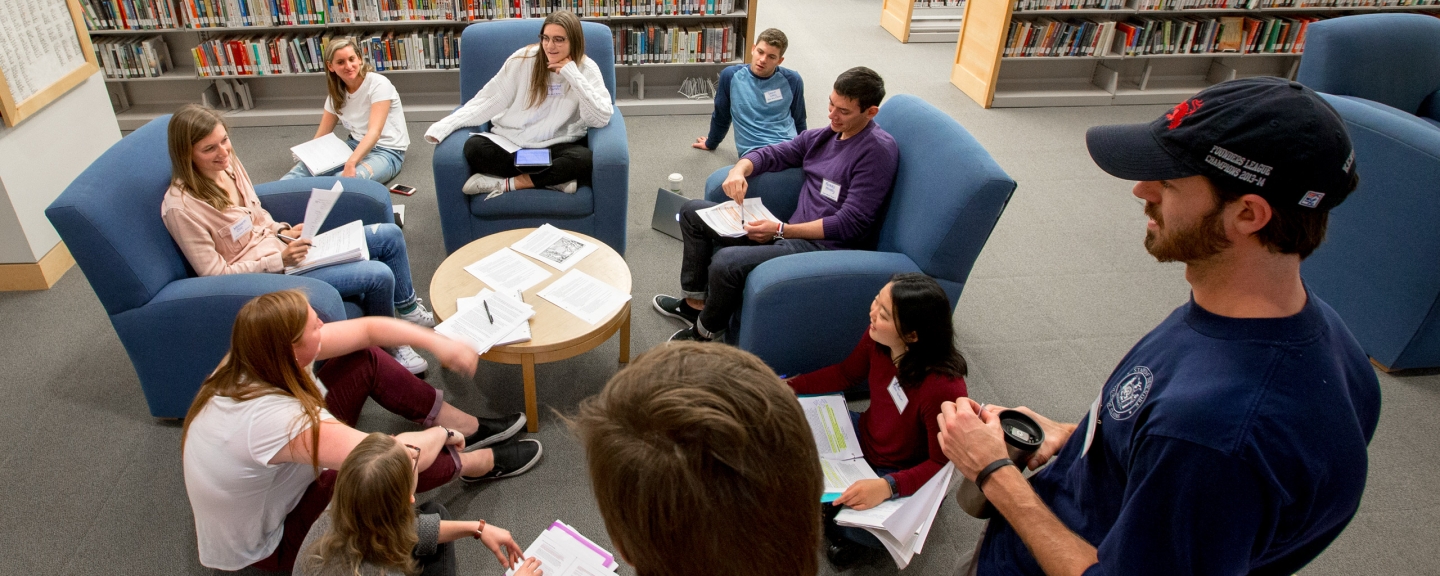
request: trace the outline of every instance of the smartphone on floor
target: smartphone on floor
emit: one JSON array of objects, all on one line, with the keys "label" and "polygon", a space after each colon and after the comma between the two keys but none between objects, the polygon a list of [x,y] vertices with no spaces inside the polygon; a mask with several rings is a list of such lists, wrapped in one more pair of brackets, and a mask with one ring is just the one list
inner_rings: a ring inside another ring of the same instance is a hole
[{"label": "smartphone on floor", "polygon": [[413,195],[417,189],[412,186],[398,184],[391,187],[390,191],[393,193],[408,196]]}]

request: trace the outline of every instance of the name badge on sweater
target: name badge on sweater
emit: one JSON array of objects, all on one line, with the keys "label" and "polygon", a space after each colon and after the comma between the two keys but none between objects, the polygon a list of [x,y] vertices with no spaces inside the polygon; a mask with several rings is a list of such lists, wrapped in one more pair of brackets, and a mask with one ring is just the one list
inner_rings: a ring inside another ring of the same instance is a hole
[{"label": "name badge on sweater", "polygon": [[899,412],[903,413],[908,403],[908,397],[898,381],[898,377],[894,377],[889,385],[887,389]]},{"label": "name badge on sweater", "polygon": [[822,179],[822,184],[820,192],[823,197],[838,202],[841,191],[841,186],[837,183],[828,180]]},{"label": "name badge on sweater", "polygon": [[553,96],[558,96],[563,94],[564,84],[548,84],[548,95]]},{"label": "name badge on sweater", "polygon": [[781,100],[783,98],[781,89],[778,88],[771,90],[763,92],[764,99],[766,104]]},{"label": "name badge on sweater", "polygon": [[253,223],[249,215],[246,215],[229,227],[232,240],[238,242],[240,238],[252,230]]}]

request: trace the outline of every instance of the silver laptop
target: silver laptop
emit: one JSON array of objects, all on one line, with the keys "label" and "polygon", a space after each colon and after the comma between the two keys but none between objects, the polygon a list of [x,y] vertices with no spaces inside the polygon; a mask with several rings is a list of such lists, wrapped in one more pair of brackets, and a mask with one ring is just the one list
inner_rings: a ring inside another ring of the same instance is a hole
[{"label": "silver laptop", "polygon": [[652,228],[677,239],[681,238],[680,226],[678,220],[680,208],[690,199],[663,188],[659,188],[651,220]]}]

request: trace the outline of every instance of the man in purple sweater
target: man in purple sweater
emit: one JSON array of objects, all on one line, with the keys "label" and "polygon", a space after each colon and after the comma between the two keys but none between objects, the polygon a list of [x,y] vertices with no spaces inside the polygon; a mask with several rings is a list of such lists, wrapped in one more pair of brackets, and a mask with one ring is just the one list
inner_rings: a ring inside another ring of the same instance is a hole
[{"label": "man in purple sweater", "polygon": [[732,167],[722,186],[726,195],[742,205],[748,188],[747,176],[801,167],[805,177],[796,210],[787,223],[769,221],[745,222],[746,236],[735,238],[720,237],[696,212],[715,203],[697,199],[684,204],[680,213],[684,249],[681,271],[682,298],[659,294],[653,300],[654,308],[663,315],[682,320],[687,326],[672,335],[671,340],[712,340],[728,326],[732,314],[739,308],[746,278],[761,263],[781,256],[819,250],[869,248],[875,243],[878,216],[892,188],[898,161],[898,150],[893,138],[872,121],[885,94],[882,77],[866,67],[855,67],[838,76],[829,99],[829,126],[803,132],[791,140],[753,150]]}]

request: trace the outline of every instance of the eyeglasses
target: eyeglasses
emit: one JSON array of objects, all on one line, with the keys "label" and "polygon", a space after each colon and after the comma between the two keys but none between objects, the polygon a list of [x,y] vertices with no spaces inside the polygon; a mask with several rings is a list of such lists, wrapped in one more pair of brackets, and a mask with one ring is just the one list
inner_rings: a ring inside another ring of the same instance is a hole
[{"label": "eyeglasses", "polygon": [[563,43],[567,42],[567,38],[564,36],[547,36],[543,34],[538,36],[540,42],[545,43]]},{"label": "eyeglasses", "polygon": [[421,453],[421,449],[413,445],[407,444],[402,445],[409,450],[413,451],[414,454],[412,458],[413,464],[415,468],[418,468],[418,461],[420,458]]}]

